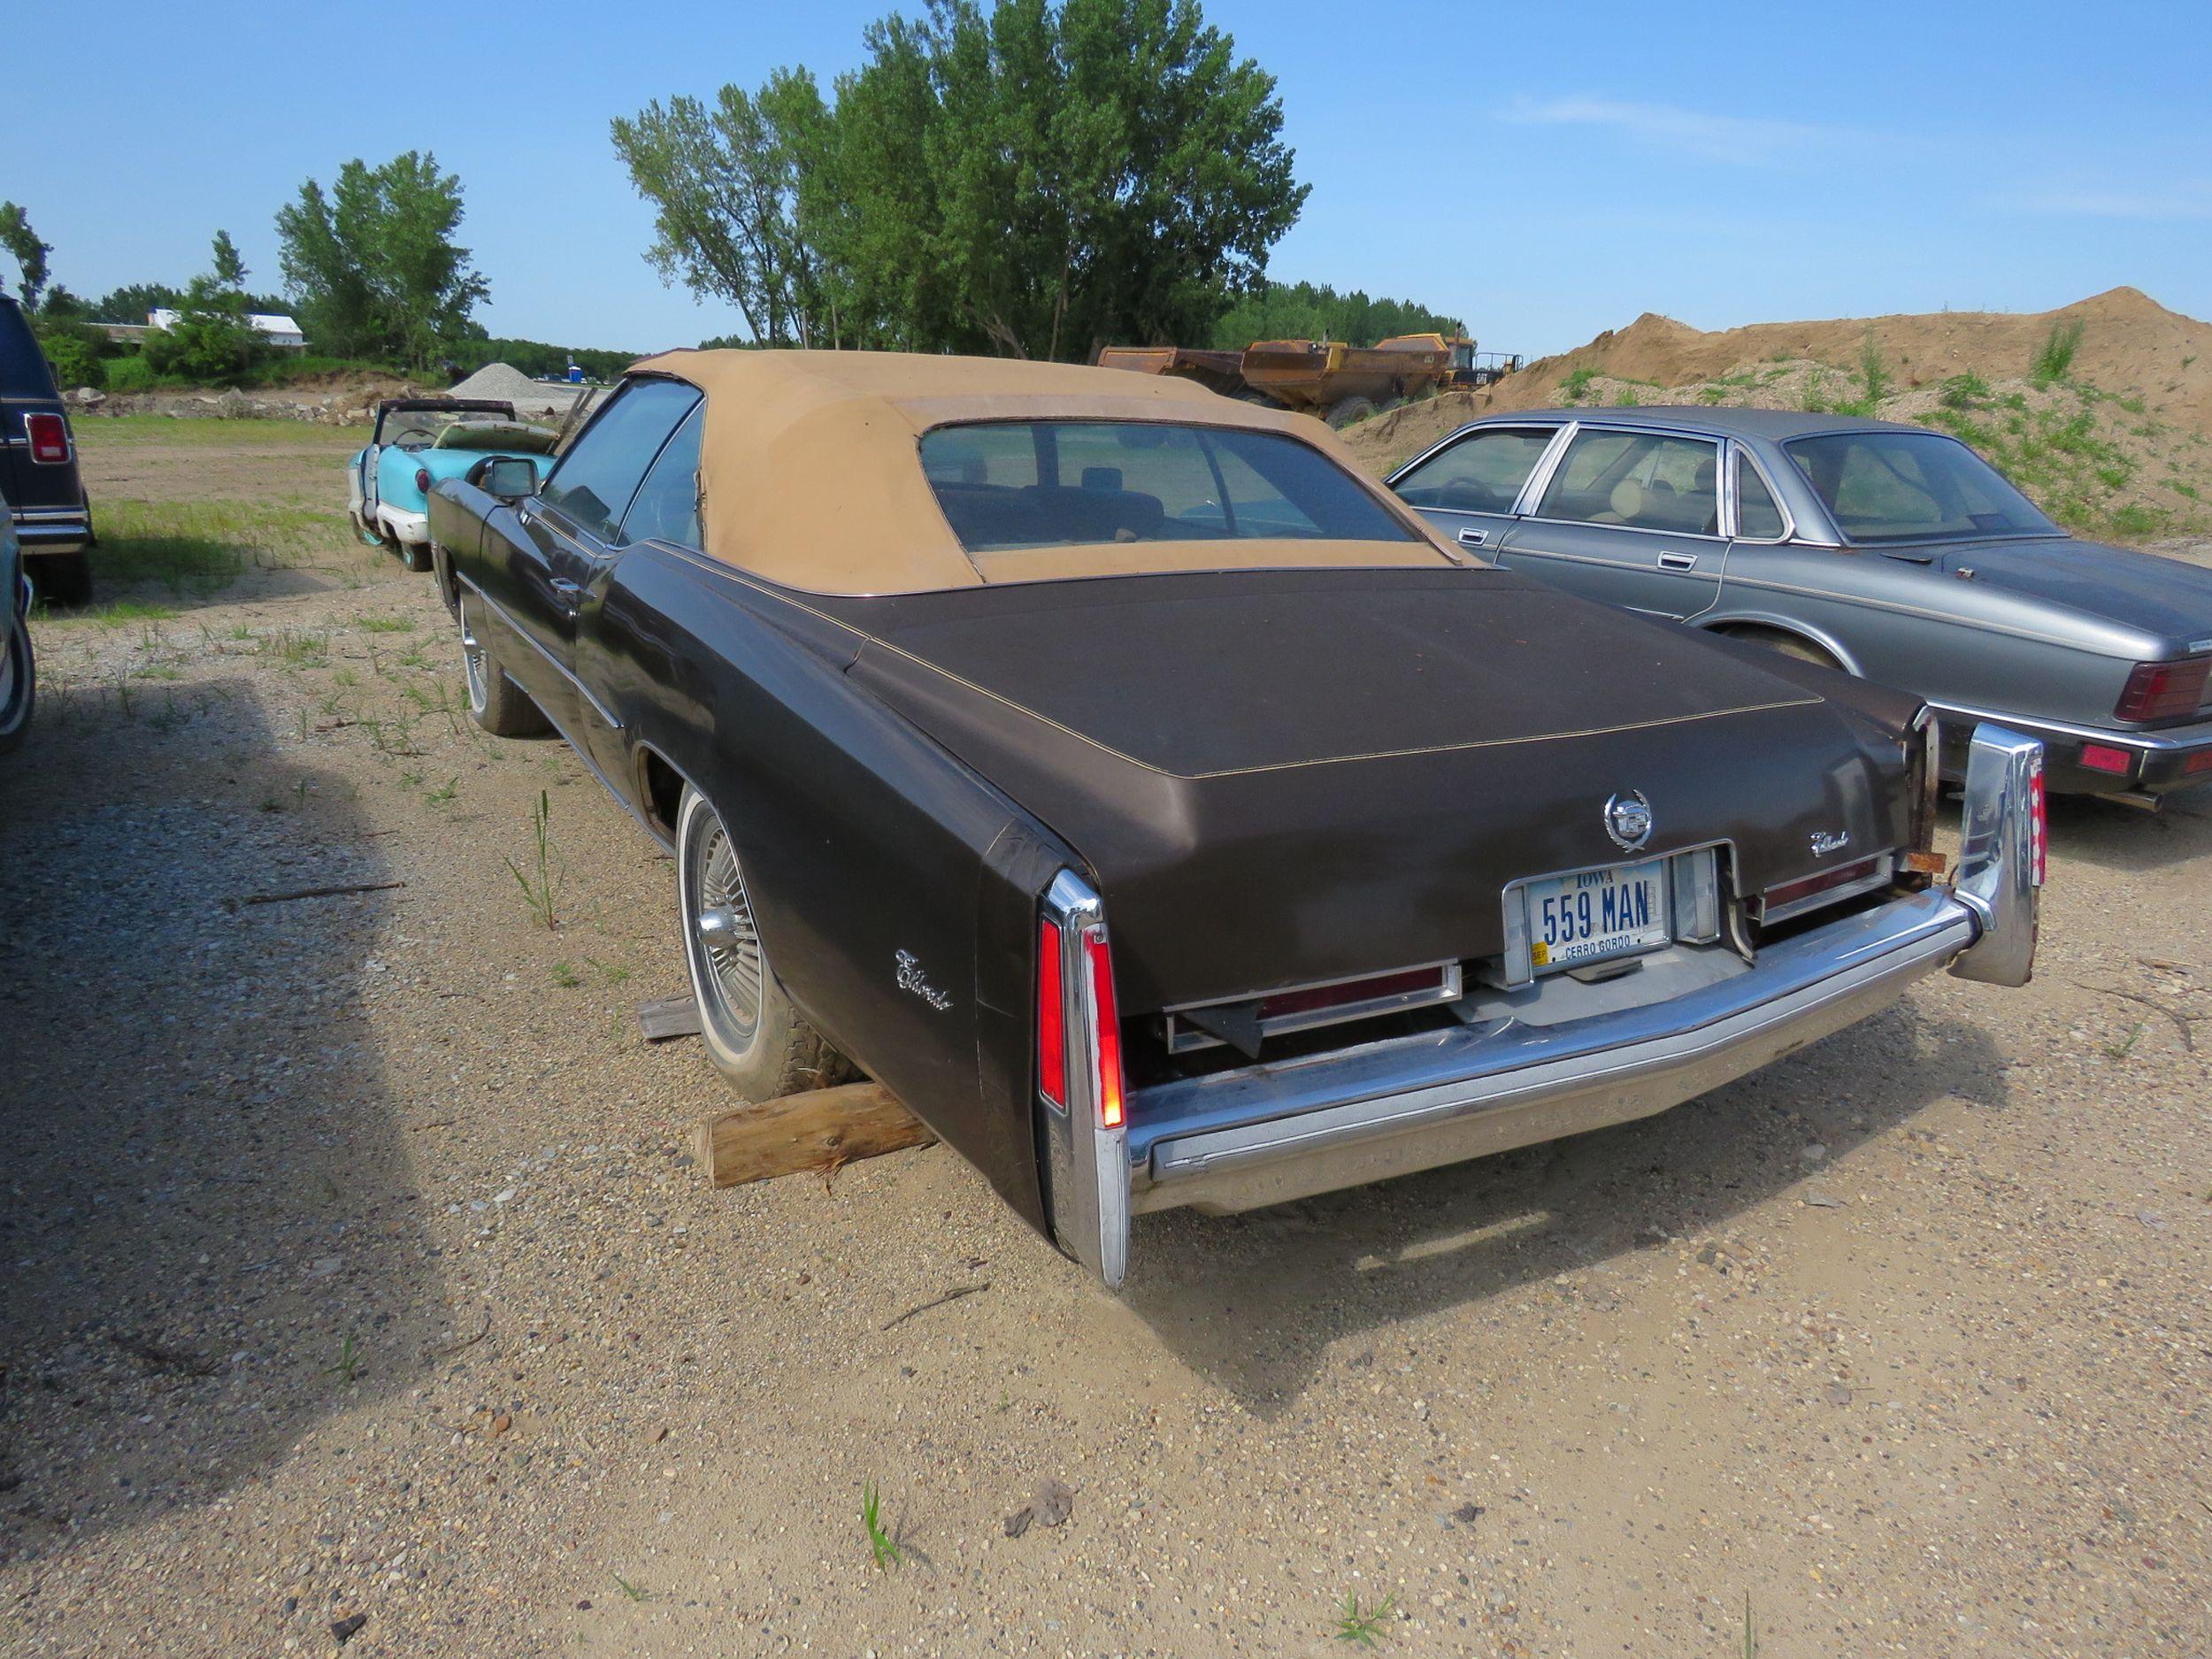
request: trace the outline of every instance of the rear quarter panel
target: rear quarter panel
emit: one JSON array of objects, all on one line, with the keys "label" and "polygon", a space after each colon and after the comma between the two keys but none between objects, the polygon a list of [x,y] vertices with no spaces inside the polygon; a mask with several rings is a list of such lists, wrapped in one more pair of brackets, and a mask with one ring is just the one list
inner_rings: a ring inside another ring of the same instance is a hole
[{"label": "rear quarter panel", "polygon": [[[577,664],[580,676],[621,720],[634,759],[626,787],[649,816],[655,810],[643,780],[647,752],[658,756],[713,802],[737,844],[770,963],[794,1000],[831,1041],[897,1095],[1034,1225],[1044,1226],[1030,1094],[1030,997],[1037,894],[1073,856],[998,792],[846,676],[856,639],[844,628],[679,550],[645,544],[618,557],[603,595],[601,618]],[[902,953],[943,1003],[902,986]]]}]

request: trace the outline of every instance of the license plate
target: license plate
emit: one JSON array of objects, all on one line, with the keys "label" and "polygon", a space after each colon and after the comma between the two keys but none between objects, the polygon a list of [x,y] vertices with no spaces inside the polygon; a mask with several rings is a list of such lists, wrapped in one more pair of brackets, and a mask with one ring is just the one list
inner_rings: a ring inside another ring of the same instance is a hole
[{"label": "license plate", "polygon": [[1560,969],[1658,949],[1673,938],[1668,859],[1662,859],[1527,881],[1520,888],[1525,905],[1531,964],[1536,970]]}]

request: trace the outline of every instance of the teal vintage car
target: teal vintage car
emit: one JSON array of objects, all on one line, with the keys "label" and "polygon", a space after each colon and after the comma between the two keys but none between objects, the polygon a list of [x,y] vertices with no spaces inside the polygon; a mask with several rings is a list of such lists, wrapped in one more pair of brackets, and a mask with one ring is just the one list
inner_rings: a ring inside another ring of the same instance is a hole
[{"label": "teal vintage car", "polygon": [[426,495],[442,480],[465,477],[491,457],[510,457],[528,460],[541,482],[549,470],[558,435],[553,429],[519,420],[511,403],[501,401],[430,397],[380,401],[373,439],[348,464],[349,518],[361,540],[395,550],[411,571],[431,569]]}]

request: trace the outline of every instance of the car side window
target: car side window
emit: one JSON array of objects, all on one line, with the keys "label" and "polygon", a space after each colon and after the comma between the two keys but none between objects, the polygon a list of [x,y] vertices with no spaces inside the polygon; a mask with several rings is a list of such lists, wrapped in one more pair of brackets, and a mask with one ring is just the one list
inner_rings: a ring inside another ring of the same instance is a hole
[{"label": "car side window", "polygon": [[1394,483],[1395,492],[1410,505],[1439,510],[1509,513],[1532,472],[1555,435],[1556,428],[1480,428],[1418,465]]},{"label": "car side window", "polygon": [[645,540],[660,540],[694,548],[701,546],[698,477],[703,417],[703,405],[695,404],[653,462],[624,518],[616,541],[618,546]]},{"label": "car side window", "polygon": [[675,380],[647,380],[629,382],[588,426],[561,460],[541,493],[545,504],[557,510],[586,534],[611,544],[618,539],[618,528],[647,470],[679,424],[701,398],[696,388]]},{"label": "car side window", "polygon": [[1782,538],[1785,529],[1783,515],[1758,468],[1740,450],[1735,456],[1737,504],[1737,535],[1744,540],[1773,541]]},{"label": "car side window", "polygon": [[1545,493],[1536,516],[1547,518],[1688,534],[1717,534],[1717,447],[1712,441],[1652,433],[1586,429],[1574,439]]}]

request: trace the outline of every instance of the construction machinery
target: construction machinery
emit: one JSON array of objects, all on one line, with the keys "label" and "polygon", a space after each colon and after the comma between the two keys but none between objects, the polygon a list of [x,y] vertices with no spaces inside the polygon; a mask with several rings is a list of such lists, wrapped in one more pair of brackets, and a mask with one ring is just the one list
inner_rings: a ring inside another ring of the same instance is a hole
[{"label": "construction machinery", "polygon": [[1479,352],[1471,338],[1426,333],[1394,336],[1366,348],[1333,341],[1294,339],[1256,342],[1240,351],[1172,347],[1106,347],[1098,354],[1099,365],[1194,379],[1221,394],[1310,413],[1339,427],[1448,387],[1484,386],[1519,365],[1520,358]]}]

